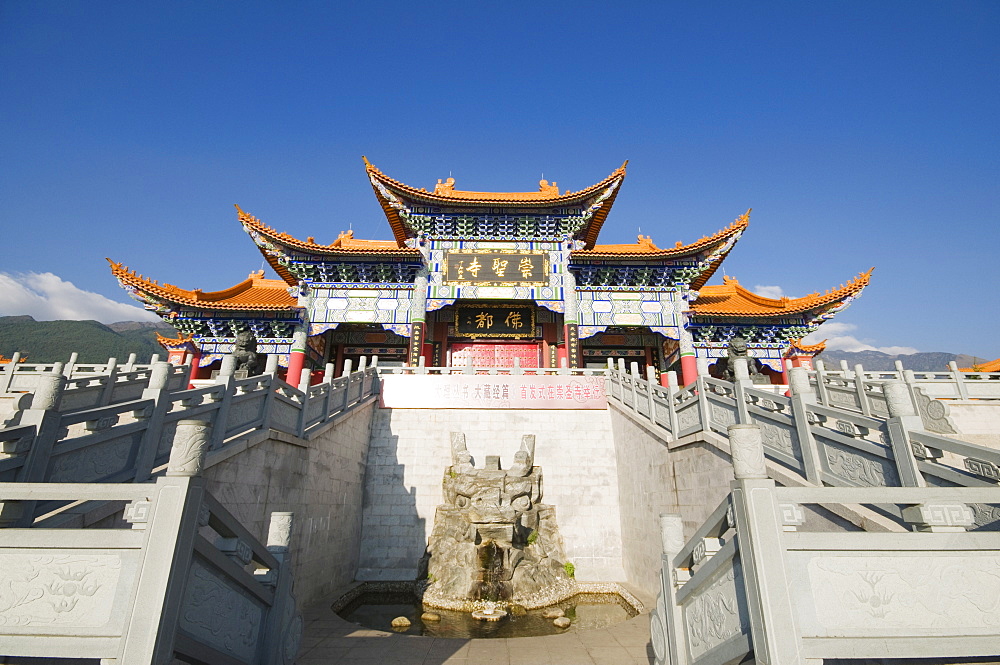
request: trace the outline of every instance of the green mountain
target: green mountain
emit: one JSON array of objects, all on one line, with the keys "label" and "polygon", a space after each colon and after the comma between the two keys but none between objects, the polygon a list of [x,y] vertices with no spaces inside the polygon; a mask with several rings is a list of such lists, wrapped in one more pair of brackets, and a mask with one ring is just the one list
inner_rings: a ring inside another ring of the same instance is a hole
[{"label": "green mountain", "polygon": [[153,354],[159,354],[161,360],[166,360],[166,352],[156,341],[156,333],[171,337],[176,336],[176,331],[169,325],[159,322],[124,322],[107,325],[94,321],[36,321],[30,316],[0,316],[0,354],[8,358],[17,351],[31,363],[66,361],[74,351],[79,354],[78,362],[89,363],[105,362],[113,356],[123,363],[131,353],[136,353],[138,362],[147,363]]}]

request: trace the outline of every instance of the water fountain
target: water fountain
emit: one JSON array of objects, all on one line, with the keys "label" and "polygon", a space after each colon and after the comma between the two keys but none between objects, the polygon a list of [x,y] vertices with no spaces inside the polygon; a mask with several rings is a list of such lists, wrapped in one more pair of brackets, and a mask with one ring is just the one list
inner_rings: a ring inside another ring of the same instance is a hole
[{"label": "water fountain", "polygon": [[444,503],[437,508],[434,526],[421,567],[424,580],[423,603],[432,607],[485,613],[492,618],[488,610],[510,610],[513,606],[528,609],[543,607],[563,600],[577,593],[575,582],[568,573],[553,506],[542,504],[542,472],[534,465],[535,435],[525,435],[510,467],[502,470],[499,456],[487,456],[483,467],[477,468],[467,448],[464,433],[453,432],[451,436],[452,464],[445,470],[443,482]]},{"label": "water fountain", "polygon": [[443,475],[443,503],[437,507],[434,525],[416,582],[367,582],[335,601],[333,610],[349,621],[385,631],[393,620],[404,617],[410,625],[391,628],[412,635],[459,638],[508,638],[555,634],[569,629],[586,630],[603,628],[638,614],[643,605],[618,584],[607,582],[575,582],[572,564],[567,563],[557,525],[555,506],[542,504],[542,475],[540,467],[534,466],[535,436],[525,435],[510,467],[502,469],[499,456],[487,456],[482,467],[476,467],[462,433],[451,433],[451,462]]}]

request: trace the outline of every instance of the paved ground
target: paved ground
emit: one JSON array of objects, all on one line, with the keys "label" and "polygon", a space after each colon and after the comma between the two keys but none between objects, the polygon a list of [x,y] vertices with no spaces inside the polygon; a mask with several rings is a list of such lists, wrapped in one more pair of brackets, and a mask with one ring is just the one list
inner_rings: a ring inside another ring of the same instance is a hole
[{"label": "paved ground", "polygon": [[645,614],[605,629],[548,636],[507,639],[455,639],[409,636],[367,629],[345,621],[328,609],[329,602],[305,613],[304,639],[296,665],[621,665],[649,665],[654,662],[649,641],[649,617]]}]

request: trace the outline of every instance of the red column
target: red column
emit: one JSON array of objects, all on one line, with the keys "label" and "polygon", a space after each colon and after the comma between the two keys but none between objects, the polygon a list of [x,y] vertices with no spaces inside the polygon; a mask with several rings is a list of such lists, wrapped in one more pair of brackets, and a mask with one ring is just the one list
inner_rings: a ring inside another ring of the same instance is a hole
[{"label": "red column", "polygon": [[693,354],[689,355],[681,355],[681,365],[682,381],[685,387],[696,381],[698,376],[697,361],[695,356]]},{"label": "red column", "polygon": [[[201,358],[201,352],[199,348],[190,353],[190,361],[189,382],[199,378],[199,374]],[[189,383],[189,388],[195,387]]]},{"label": "red column", "polygon": [[687,386],[696,381],[698,377],[698,369],[695,349],[693,343],[690,331],[685,328],[681,328],[679,338],[679,345],[681,369],[681,386]]},{"label": "red column", "polygon": [[336,348],[335,365],[335,376],[339,377],[342,374],[344,366],[344,344],[337,344]]},{"label": "red column", "polygon": [[307,340],[308,335],[304,325],[296,328],[293,334],[289,359],[288,369],[286,375],[286,382],[297,388],[301,379],[301,372],[305,365]]}]

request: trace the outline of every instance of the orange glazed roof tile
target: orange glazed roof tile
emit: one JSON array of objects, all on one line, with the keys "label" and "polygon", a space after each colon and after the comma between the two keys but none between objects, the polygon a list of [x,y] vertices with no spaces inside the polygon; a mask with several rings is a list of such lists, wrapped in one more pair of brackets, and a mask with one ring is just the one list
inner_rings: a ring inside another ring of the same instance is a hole
[{"label": "orange glazed roof tile", "polygon": [[870,280],[873,268],[836,289],[830,290],[823,294],[816,293],[793,299],[789,298],[773,299],[757,295],[743,287],[736,279],[726,276],[722,285],[706,285],[701,289],[699,298],[690,305],[695,315],[770,317],[804,313],[814,310],[828,309],[860,294]]},{"label": "orange glazed roof tile", "polygon": [[539,190],[535,192],[481,192],[454,190],[454,177],[444,182],[439,181],[433,192],[409,186],[386,175],[363,157],[370,180],[397,240],[400,244],[413,235],[399,213],[408,207],[399,198],[438,205],[449,206],[461,205],[478,206],[552,207],[582,204],[589,199],[600,198],[591,211],[591,218],[582,235],[587,247],[592,247],[617,194],[626,173],[627,160],[615,171],[600,182],[576,192],[567,191],[560,196],[556,183],[543,180],[539,182]]},{"label": "orange glazed roof tile", "polygon": [[724,244],[735,236],[738,237],[747,227],[749,223],[749,210],[727,227],[710,236],[705,236],[693,243],[685,244],[679,241],[672,247],[664,249],[657,247],[649,236],[639,235],[636,244],[619,244],[595,245],[592,249],[572,251],[572,257],[603,259],[608,258],[624,258],[628,256],[635,256],[646,259],[653,258],[677,258],[705,251]]},{"label": "orange glazed roof tile", "polygon": [[176,338],[168,338],[156,333],[156,338],[158,343],[165,348],[169,349],[174,348],[180,348],[191,345],[195,345],[193,338],[193,334],[189,334],[186,338],[182,333]]},{"label": "orange glazed roof tile", "polygon": [[[264,237],[270,242],[308,253],[326,256],[354,257],[359,258],[369,254],[383,257],[418,259],[422,256],[418,249],[403,246],[401,242],[390,240],[385,241],[354,239],[353,231],[341,232],[336,240],[328,245],[315,244],[314,238],[310,237],[303,241],[283,232],[279,232],[263,223],[257,218],[244,212],[237,204],[238,219],[252,238],[255,233]],[[277,257],[258,242],[258,247],[264,257],[279,276],[289,285],[296,285],[299,281],[277,259]]]},{"label": "orange glazed roof tile", "polygon": [[960,368],[960,371],[965,372],[1000,372],[1000,359],[995,360],[976,365],[975,367],[965,368]]},{"label": "orange glazed roof tile", "polygon": [[827,340],[824,340],[816,344],[810,345],[802,344],[802,339],[798,339],[794,340],[790,340],[790,351],[797,351],[815,355],[825,350]]},{"label": "orange glazed roof tile", "polygon": [[454,190],[455,179],[450,177],[444,183],[439,179],[433,192],[409,186],[385,174],[363,157],[369,175],[389,187],[413,199],[448,204],[463,202],[478,204],[482,203],[543,205],[548,207],[582,201],[596,195],[616,180],[624,178],[627,165],[627,160],[611,174],[601,181],[587,188],[574,192],[568,190],[560,196],[556,182],[550,183],[544,179],[539,182],[539,190],[535,192],[486,192]]},{"label": "orange glazed roof tile", "polygon": [[255,310],[272,311],[289,310],[297,307],[297,300],[289,294],[287,285],[281,280],[264,279],[262,271],[251,273],[247,279],[227,289],[213,292],[204,292],[199,289],[187,290],[171,285],[148,279],[107,258],[114,275],[120,282],[156,299],[182,305],[206,309],[227,310]]}]

